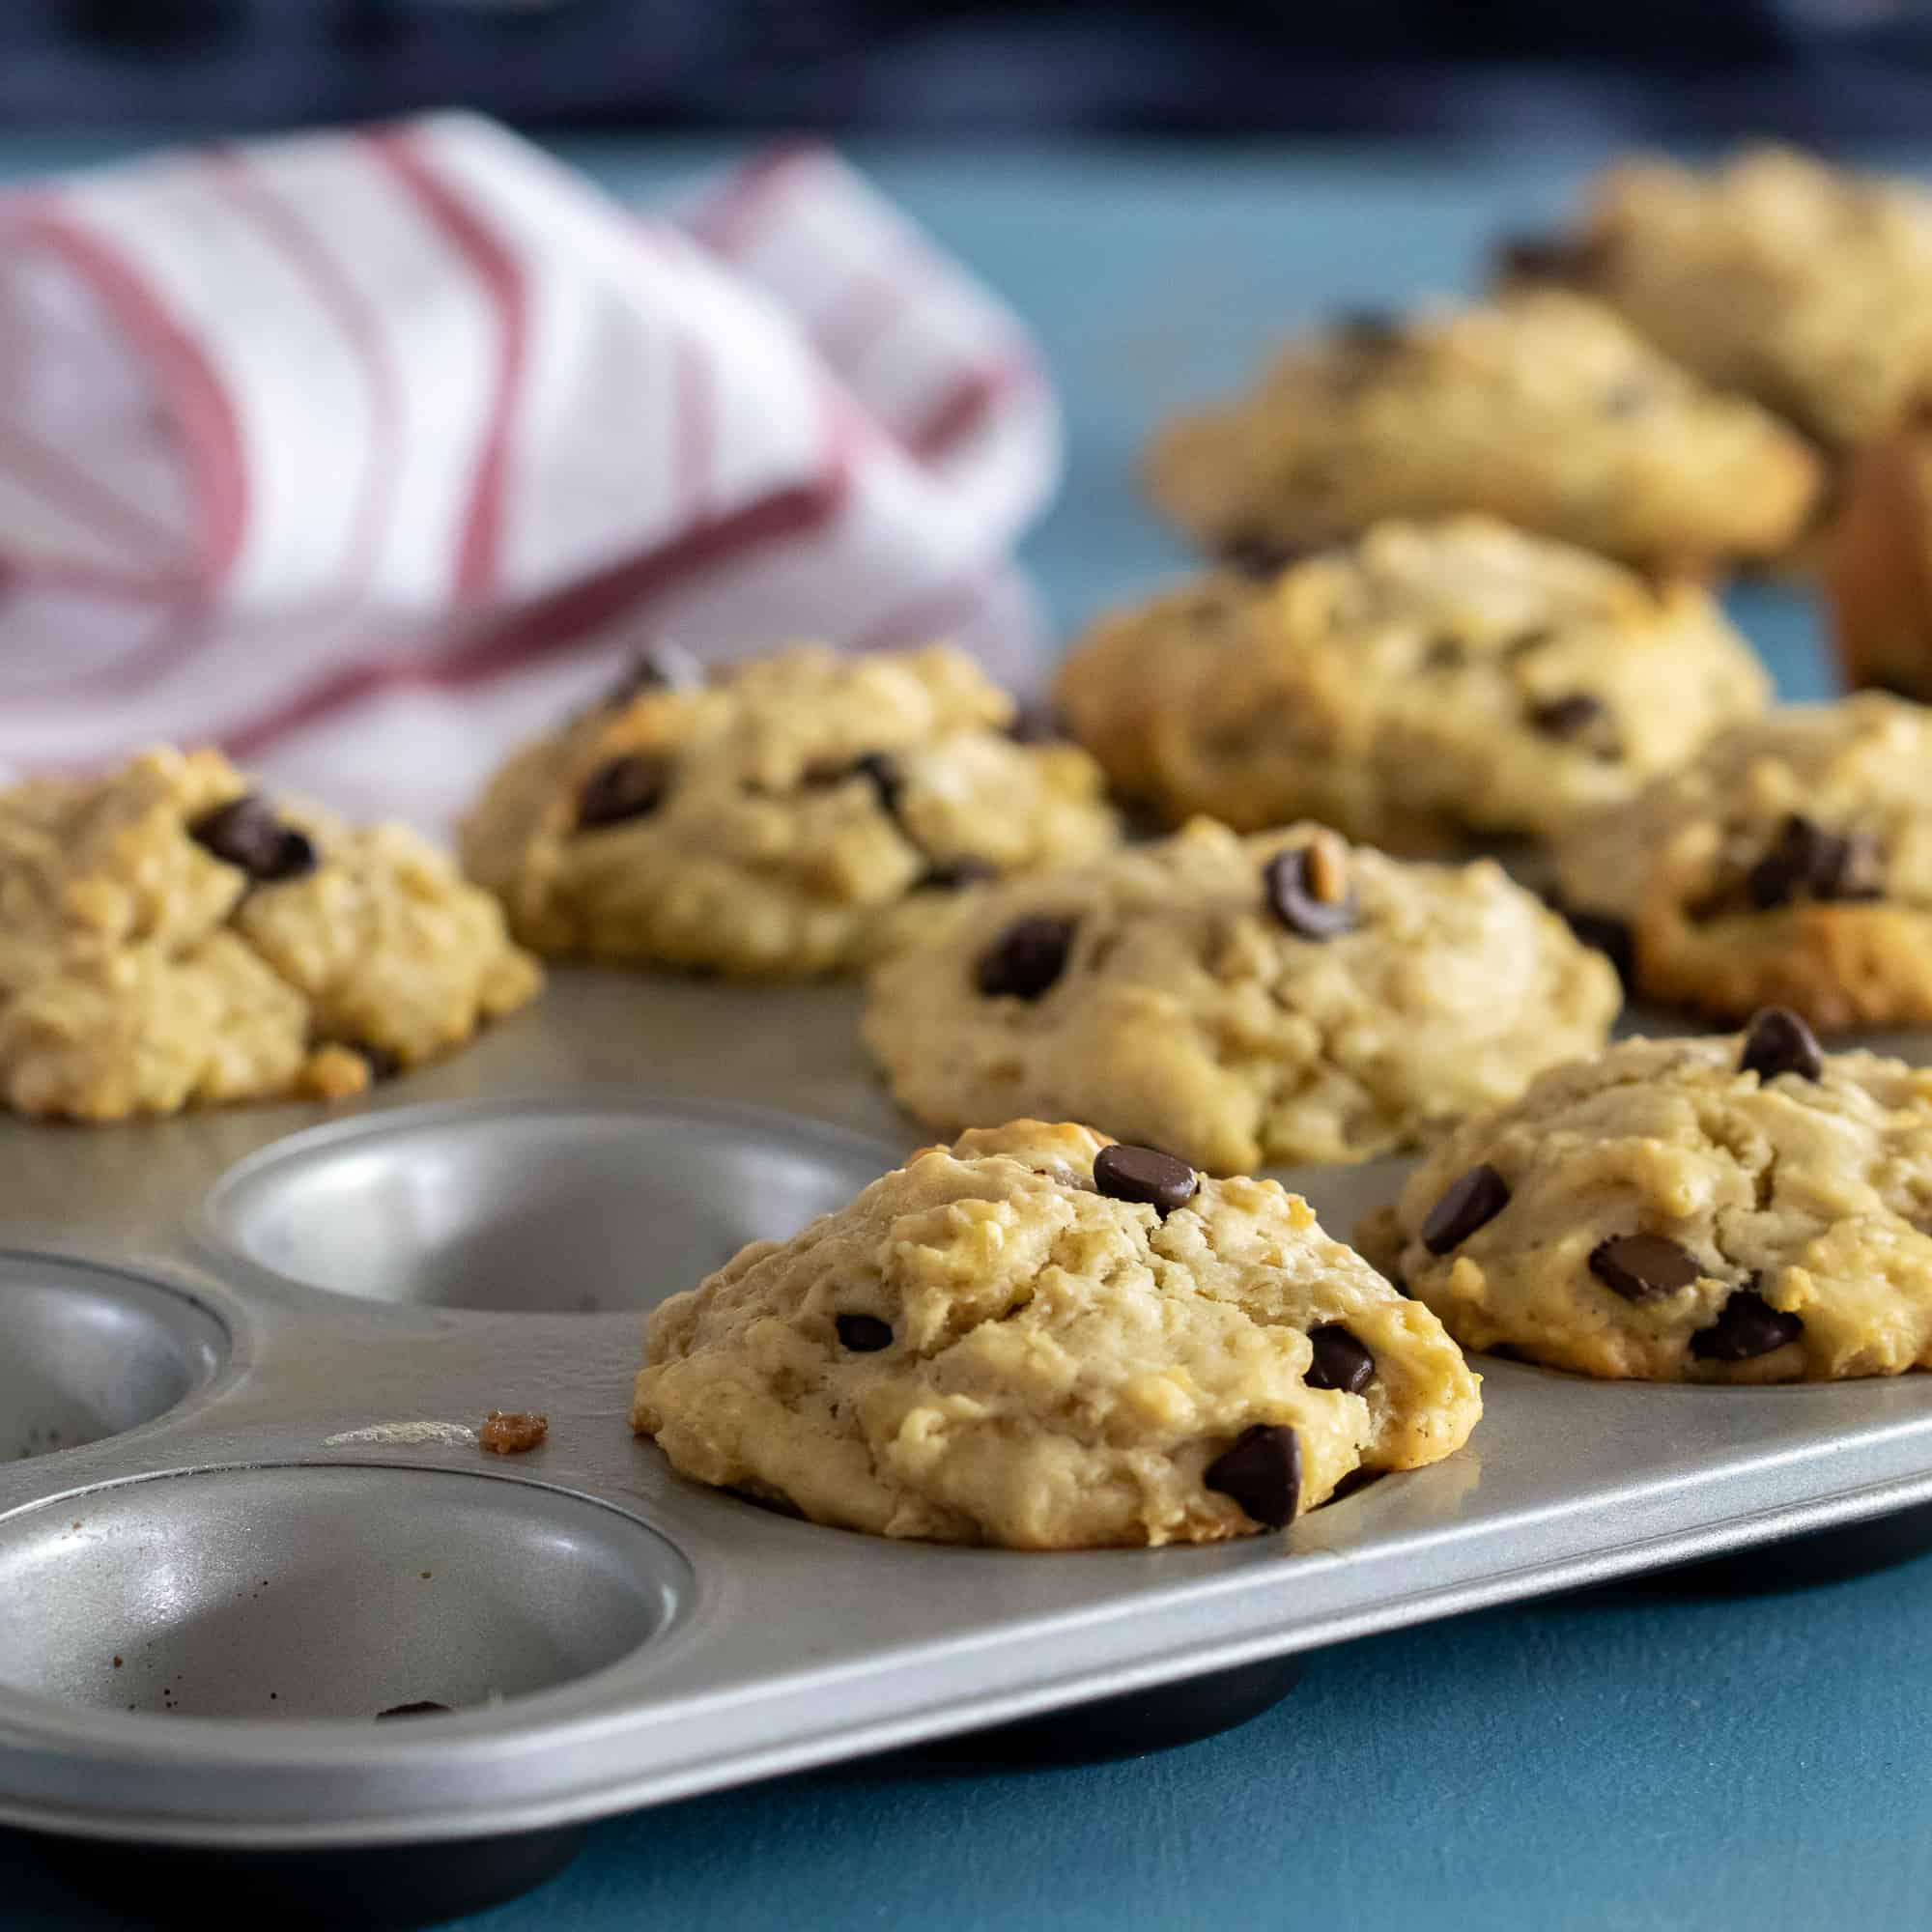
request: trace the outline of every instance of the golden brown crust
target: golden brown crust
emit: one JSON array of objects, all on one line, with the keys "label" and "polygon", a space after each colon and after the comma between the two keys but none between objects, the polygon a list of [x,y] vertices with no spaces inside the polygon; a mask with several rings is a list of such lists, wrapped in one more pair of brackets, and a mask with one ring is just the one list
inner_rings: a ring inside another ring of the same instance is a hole
[{"label": "golden brown crust", "polygon": [[[873,976],[862,1033],[904,1107],[942,1132],[1023,1113],[1077,1113],[1127,1140],[1161,1147],[1213,1172],[1237,1173],[1264,1164],[1356,1160],[1429,1138],[1460,1116],[1516,1094],[1538,1067],[1602,1043],[1621,1001],[1612,971],[1533,897],[1488,862],[1457,868],[1406,865],[1362,847],[1345,857],[1354,915],[1324,940],[1296,935],[1269,904],[1268,865],[1335,837],[1310,825],[1244,838],[1200,819],[1170,838],[989,892],[941,936],[882,965]],[[1022,921],[1071,922],[1064,970],[1032,999],[985,988],[981,963]]]},{"label": "golden brown crust", "polygon": [[1277,546],[1292,554],[1346,540],[1382,519],[1480,511],[1659,573],[1703,573],[1724,560],[1779,554],[1805,526],[1822,474],[1802,438],[1750,401],[1706,388],[1596,301],[1560,290],[1538,290],[1486,306],[1423,314],[1367,331],[1348,326],[1291,345],[1244,397],[1173,420],[1158,436],[1148,457],[1148,483],[1158,508],[1210,551]]},{"label": "golden brown crust", "polygon": [[1719,1018],[1741,1020],[1763,1004],[1791,1006],[1819,1030],[1932,1024],[1932,804],[1925,778],[1932,765],[1932,712],[1902,699],[1867,693],[1833,705],[1785,707],[1721,733],[1682,769],[1658,779],[1633,801],[1580,823],[1556,849],[1559,887],[1567,906],[1619,923],[1632,936],[1638,991]]},{"label": "golden brown crust", "polygon": [[[959,880],[1085,858],[1114,842],[1118,830],[1092,759],[1071,744],[1018,745],[1006,734],[1015,707],[968,656],[944,647],[856,655],[802,644],[726,669],[695,688],[648,690],[595,711],[515,754],[493,779],[461,832],[469,874],[501,897],[518,937],[539,952],[630,965],[659,963],[749,978],[792,978],[851,970],[953,912]],[[581,803],[598,774],[626,759],[644,761],[663,776],[659,802],[638,814],[585,824]]]},{"label": "golden brown crust", "polygon": [[342,1099],[367,1089],[376,1070],[411,1066],[464,1043],[481,1024],[530,1000],[541,982],[536,962],[509,942],[499,907],[414,834],[398,826],[354,829],[302,806],[264,801],[267,822],[306,844],[309,856],[286,876],[258,878],[196,836],[195,828],[249,795],[247,781],[216,753],[158,749],[95,780],[39,780],[0,794],[0,1100],[19,1112],[101,1122],[220,1102],[286,1096]]},{"label": "golden brown crust", "polygon": [[[1437,1321],[1322,1232],[1307,1203],[1269,1180],[1204,1179],[1167,1212],[1101,1193],[1094,1169],[1107,1138],[1074,1123],[1023,1121],[976,1131],[918,1155],[786,1243],[758,1243],[651,1316],[631,1418],[686,1476],[785,1502],[812,1520],[878,1534],[1045,1549],[1215,1541],[1256,1533],[1323,1500],[1354,1469],[1410,1469],[1439,1461],[1463,1443],[1481,1412],[1478,1385]],[[1276,1512],[1241,1485],[1222,1487],[1217,1460],[1251,1431],[1293,1435],[1298,1486]],[[1314,1334],[1330,1323],[1346,1327],[1369,1371],[1343,1382],[1317,1370]]]},{"label": "golden brown crust", "polygon": [[1896,428],[1862,450],[1848,464],[1840,505],[1821,562],[1836,651],[1847,682],[1854,688],[1876,687],[1922,698],[1932,697],[1932,398],[1910,410]]},{"label": "golden brown crust", "polygon": [[1624,1040],[1595,1058],[1549,1069],[1515,1104],[1466,1122],[1412,1174],[1397,1206],[1369,1215],[1357,1231],[1358,1247],[1437,1313],[1465,1348],[1509,1349],[1546,1365],[1605,1378],[1757,1382],[1890,1375],[1932,1363],[1932,1073],[1862,1052],[1747,1067],[1746,1041],[1734,1036],[1686,1040]]},{"label": "golden brown crust", "polygon": [[1690,584],[1655,585],[1602,558],[1472,515],[1429,525],[1382,523],[1351,546],[1292,565],[1271,581],[1216,574],[1103,619],[1069,654],[1056,682],[1056,699],[1074,735],[1095,754],[1120,791],[1150,803],[1171,822],[1201,811],[1245,831],[1312,816],[1396,851],[1440,853],[1471,834],[1554,836],[1586,811],[1633,795],[1649,776],[1677,764],[1715,729],[1762,709],[1770,681],[1712,599]]}]

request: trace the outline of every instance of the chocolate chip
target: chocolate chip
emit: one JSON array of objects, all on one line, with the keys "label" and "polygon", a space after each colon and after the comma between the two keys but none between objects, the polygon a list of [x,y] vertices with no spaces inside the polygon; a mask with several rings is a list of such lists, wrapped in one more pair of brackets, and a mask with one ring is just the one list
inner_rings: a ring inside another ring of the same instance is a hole
[{"label": "chocolate chip", "polygon": [[1802,1017],[1783,1008],[1763,1009],[1751,1018],[1746,1034],[1738,1071],[1754,1072],[1765,1082],[1784,1073],[1793,1073],[1812,1082],[1822,1077],[1823,1057],[1817,1040]]},{"label": "chocolate chip", "polygon": [[1377,1368],[1373,1354],[1344,1324],[1326,1322],[1308,1332],[1314,1357],[1304,1379],[1313,1388],[1359,1393],[1373,1378]]},{"label": "chocolate chip", "polygon": [[1875,840],[1865,834],[1833,835],[1803,815],[1793,814],[1784,820],[1775,844],[1752,866],[1746,878],[1746,892],[1752,905],[1760,911],[1778,907],[1804,895],[1822,900],[1875,899],[1883,895],[1881,857]]},{"label": "chocolate chip", "polygon": [[1634,974],[1634,936],[1630,923],[1613,916],[1560,906],[1561,912],[1575,934],[1584,944],[1605,954],[1628,986]]},{"label": "chocolate chip", "polygon": [[896,817],[905,781],[897,761],[889,753],[882,752],[868,752],[855,760],[850,768],[851,775],[865,778],[873,787],[882,810],[890,816]]},{"label": "chocolate chip", "polygon": [[1588,1259],[1588,1268],[1595,1277],[1627,1300],[1636,1302],[1674,1292],[1694,1283],[1704,1272],[1695,1258],[1676,1242],[1655,1235],[1635,1234],[1609,1237],[1596,1245]]},{"label": "chocolate chip", "polygon": [[602,700],[605,708],[618,708],[648,692],[661,690],[679,691],[695,689],[704,681],[703,666],[691,653],[672,643],[659,643],[639,653]]},{"label": "chocolate chip", "polygon": [[1318,862],[1312,860],[1310,846],[1293,846],[1277,854],[1265,865],[1264,876],[1268,904],[1282,923],[1300,937],[1321,942],[1353,929],[1359,922],[1359,904],[1351,892],[1335,900],[1322,899],[1316,892]]},{"label": "chocolate chip", "polygon": [[915,882],[916,889],[956,891],[994,880],[1000,876],[999,868],[988,862],[973,856],[964,856],[934,864]]},{"label": "chocolate chip", "polygon": [[847,1350],[856,1353],[877,1352],[890,1347],[894,1339],[892,1325],[879,1318],[863,1314],[842,1314],[836,1317],[835,1324],[840,1344]]},{"label": "chocolate chip", "polygon": [[377,1714],[378,1720],[415,1718],[451,1713],[451,1707],[435,1701],[422,1700],[403,1703],[384,1709]]},{"label": "chocolate chip", "polygon": [[1454,638],[1440,637],[1431,640],[1425,649],[1421,661],[1422,669],[1430,671],[1444,671],[1462,668],[1467,663],[1467,653],[1463,644]]},{"label": "chocolate chip", "polygon": [[1078,924],[1074,919],[1050,915],[1033,915],[1016,920],[980,958],[975,967],[976,989],[984,997],[1011,996],[1030,1001],[1038,999],[1056,983],[1065,970]]},{"label": "chocolate chip", "polygon": [[1301,1484],[1301,1457],[1297,1432],[1286,1425],[1254,1425],[1243,1432],[1204,1472],[1204,1486],[1231,1497],[1248,1517],[1269,1528],[1282,1528],[1293,1520],[1298,1508]]},{"label": "chocolate chip", "polygon": [[1509,1205],[1510,1191],[1501,1174],[1492,1165],[1484,1162],[1466,1172],[1444,1192],[1424,1221],[1419,1236],[1429,1252],[1439,1257],[1450,1252],[1498,1215]]},{"label": "chocolate chip", "polygon": [[668,759],[653,754],[636,753],[614,757],[598,767],[582,786],[578,803],[578,828],[592,829],[623,822],[647,815],[658,809],[669,790],[670,765]]},{"label": "chocolate chip", "polygon": [[1575,737],[1589,729],[1605,715],[1605,707],[1601,699],[1587,693],[1578,692],[1538,702],[1530,709],[1530,720],[1537,729],[1548,735],[1560,738]]},{"label": "chocolate chip", "polygon": [[1693,1333],[1690,1341],[1690,1354],[1699,1359],[1733,1363],[1755,1358],[1794,1341],[1803,1331],[1804,1323],[1798,1316],[1775,1309],[1752,1287],[1732,1292],[1714,1324]]},{"label": "chocolate chip", "polygon": [[873,750],[851,759],[825,762],[809,766],[803,774],[803,782],[810,787],[820,788],[842,784],[856,778],[865,780],[872,786],[882,810],[895,819],[904,782],[903,775],[895,759],[888,753]]},{"label": "chocolate chip", "polygon": [[1227,539],[1219,546],[1218,554],[1223,563],[1244,576],[1260,579],[1272,579],[1303,554],[1300,548],[1285,540],[1263,533],[1242,533]]},{"label": "chocolate chip", "polygon": [[255,883],[273,883],[299,877],[313,870],[318,862],[314,844],[304,834],[283,823],[264,798],[251,794],[211,810],[188,825],[189,836],[217,859],[241,868]]},{"label": "chocolate chip", "polygon": [[1094,1179],[1097,1193],[1112,1199],[1152,1206],[1162,1216],[1185,1205],[1198,1190],[1199,1177],[1187,1163],[1155,1149],[1114,1143],[1100,1150],[1094,1162]]}]

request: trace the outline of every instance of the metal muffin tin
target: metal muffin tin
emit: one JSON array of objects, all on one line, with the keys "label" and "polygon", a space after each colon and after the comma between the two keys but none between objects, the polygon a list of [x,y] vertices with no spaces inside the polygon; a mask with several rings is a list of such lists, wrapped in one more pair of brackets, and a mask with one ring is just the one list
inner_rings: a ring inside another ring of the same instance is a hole
[{"label": "metal muffin tin", "polygon": [[[1611,1385],[1487,1361],[1487,1413],[1470,1445],[1438,1467],[1376,1483],[1273,1535],[1212,1548],[1044,1555],[900,1544],[812,1526],[682,1481],[625,1423],[643,1310],[759,1235],[783,1235],[846,1198],[923,1138],[887,1101],[856,1046],[854,989],[749,990],[664,979],[563,972],[541,1003],[442,1066],[388,1085],[359,1109],[263,1108],[97,1130],[0,1122],[0,1824],[88,1839],[314,1858],[514,1834],[495,1866],[472,1842],[444,1907],[486,1869],[522,1884],[555,1862],[564,1828],[630,1807],[857,1754],[948,1739],[1103,1697],[1094,1746],[1118,1749],[1238,1718],[1287,1686],[1294,1654],[1368,1633],[1874,1519],[1932,1501],[1932,1378],[1772,1389]],[[1290,1174],[1338,1235],[1399,1183],[1400,1162]],[[497,1459],[461,1435],[492,1407],[546,1411],[550,1440],[525,1457]],[[379,1721],[378,1713],[427,1701],[453,1714]]]}]

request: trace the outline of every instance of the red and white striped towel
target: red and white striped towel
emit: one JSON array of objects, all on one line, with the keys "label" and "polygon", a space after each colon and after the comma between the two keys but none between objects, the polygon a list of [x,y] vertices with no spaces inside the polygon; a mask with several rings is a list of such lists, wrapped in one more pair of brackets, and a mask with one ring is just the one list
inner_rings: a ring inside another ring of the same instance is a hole
[{"label": "red and white striped towel", "polygon": [[952,635],[1023,682],[1037,641],[1034,607],[1008,555],[1052,489],[1058,423],[1032,347],[1017,322],[824,148],[796,145],[765,155],[660,217],[641,217],[497,126],[465,114],[146,160],[0,199],[0,776],[96,763],[156,738],[218,743],[275,780],[355,812],[440,823],[511,742],[581,702],[651,637],[724,656],[809,635],[864,647]]}]

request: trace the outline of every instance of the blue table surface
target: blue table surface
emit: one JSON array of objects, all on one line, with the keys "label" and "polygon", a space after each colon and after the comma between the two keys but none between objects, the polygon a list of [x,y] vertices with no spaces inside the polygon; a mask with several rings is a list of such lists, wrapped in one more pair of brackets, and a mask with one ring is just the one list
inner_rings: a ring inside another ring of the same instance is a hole
[{"label": "blue table surface", "polygon": [[[1927,1921],[1932,1867],[1924,1791],[1932,1776],[1932,1558],[1884,1574],[1804,1592],[1729,1602],[1625,1597],[1516,1607],[1383,1636],[1320,1655],[1296,1694],[1251,1725],[1202,1744],[1106,1767],[964,1777],[839,1770],[716,1795],[603,1823],[572,1869],[530,1897],[464,1922],[481,1928],[749,1927],[1141,1928],[1319,1926],[1337,1932],[1427,1921],[1435,1932],[1533,1928],[1916,1926]],[[1146,516],[1132,483],[1136,450],[1163,411],[1234,383],[1274,331],[1334,304],[1378,304],[1470,285],[1488,237],[1559,209],[1597,156],[1081,148],[858,155],[884,187],[1015,303],[1037,328],[1065,397],[1070,448],[1065,491],[1027,553],[1064,627],[1173,574],[1183,554]],[[1732,603],[1790,696],[1819,696],[1830,683],[1814,611],[1805,596],[1754,586]],[[704,149],[601,142],[565,151],[623,193],[641,194],[717,155]],[[0,1925],[21,1928],[96,1923],[33,1865],[0,1853]],[[24,176],[115,151],[106,143],[0,143],[0,175]]]}]

